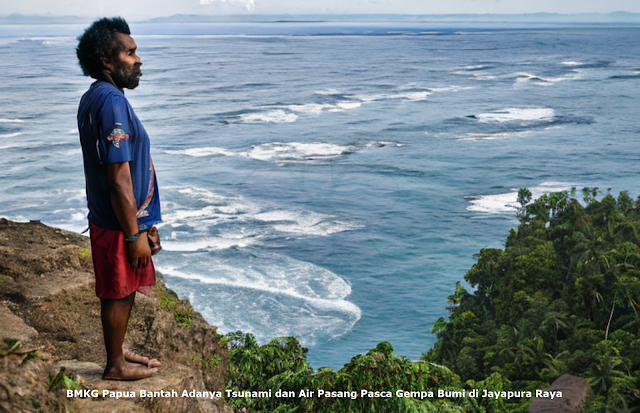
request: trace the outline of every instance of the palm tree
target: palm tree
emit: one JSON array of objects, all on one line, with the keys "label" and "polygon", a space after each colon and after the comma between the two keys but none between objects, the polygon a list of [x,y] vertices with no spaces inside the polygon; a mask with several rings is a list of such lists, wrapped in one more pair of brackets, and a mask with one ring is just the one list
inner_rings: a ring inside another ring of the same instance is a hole
[{"label": "palm tree", "polygon": [[624,366],[623,360],[619,355],[608,353],[601,357],[598,363],[592,365],[590,371],[590,375],[588,378],[589,383],[595,392],[601,394],[606,394],[613,385],[617,383],[622,383],[627,376],[620,368]]},{"label": "palm tree", "polygon": [[566,364],[564,360],[566,357],[570,355],[570,351],[564,351],[554,357],[550,354],[544,354],[547,359],[545,362],[546,367],[542,369],[540,373],[540,377],[544,380],[551,381],[559,377],[564,374],[569,372],[569,369]]}]

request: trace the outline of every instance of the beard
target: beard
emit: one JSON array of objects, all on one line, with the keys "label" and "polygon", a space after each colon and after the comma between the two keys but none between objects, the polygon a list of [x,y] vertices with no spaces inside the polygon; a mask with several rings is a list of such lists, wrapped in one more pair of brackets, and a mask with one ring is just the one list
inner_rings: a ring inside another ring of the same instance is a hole
[{"label": "beard", "polygon": [[139,81],[142,74],[140,67],[140,65],[135,65],[132,67],[126,67],[123,63],[118,63],[111,74],[111,78],[117,86],[121,88],[134,89],[139,85]]}]

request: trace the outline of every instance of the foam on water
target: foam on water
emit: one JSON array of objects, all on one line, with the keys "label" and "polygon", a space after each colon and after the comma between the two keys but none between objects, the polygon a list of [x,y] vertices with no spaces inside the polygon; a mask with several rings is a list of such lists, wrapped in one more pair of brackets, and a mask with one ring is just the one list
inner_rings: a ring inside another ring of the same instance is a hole
[{"label": "foam on water", "polygon": [[432,92],[440,92],[438,93],[445,92],[456,92],[476,89],[476,87],[470,86],[462,86],[452,85],[452,86],[436,88],[431,88]]},{"label": "foam on water", "polygon": [[166,150],[165,153],[171,154],[184,155],[198,157],[202,157],[219,155],[228,156],[232,156],[236,155],[235,153],[230,151],[223,148],[213,147],[202,147],[200,148],[193,148],[182,150]]},{"label": "foam on water", "polygon": [[1,211],[0,212],[0,218],[2,218],[10,220],[16,222],[23,223],[30,222],[30,219],[22,215],[10,215],[12,216],[7,215],[3,215]]},{"label": "foam on water", "polygon": [[232,247],[245,248],[256,243],[257,240],[255,240],[237,235],[231,235],[228,237],[201,238],[190,241],[173,241],[174,237],[175,239],[177,234],[173,233],[170,237],[162,242],[163,249],[167,251],[188,252],[192,252],[206,250],[218,250],[232,248]]},{"label": "foam on water", "polygon": [[[339,101],[335,103],[310,103],[286,105],[279,109],[271,109],[264,111],[260,111],[248,113],[244,113],[236,116],[240,123],[252,124],[259,123],[292,123],[298,120],[300,114],[313,115],[319,115],[326,112],[341,112],[358,108],[362,105],[362,101],[349,100],[344,101]],[[231,123],[235,122],[232,118]]]},{"label": "foam on water", "polygon": [[212,205],[210,205],[203,208],[177,210],[171,213],[164,215],[164,223],[173,224],[177,221],[185,221],[203,218],[211,219],[212,218],[219,219],[227,217],[230,215],[235,215],[235,211],[227,212],[230,208],[232,211],[235,207]]},{"label": "foam on water", "polygon": [[365,149],[387,147],[400,147],[405,146],[401,143],[382,141],[375,141],[362,144],[346,145],[340,145],[328,143],[316,142],[308,143],[292,142],[288,143],[278,142],[271,142],[253,146],[248,150],[232,151],[222,148],[214,147],[192,148],[181,150],[166,150],[165,153],[183,155],[196,157],[213,156],[235,156],[249,158],[264,161],[274,162],[280,165],[285,165],[289,163],[316,163],[319,161],[327,161]]},{"label": "foam on water", "polygon": [[461,69],[463,70],[458,70],[451,72],[454,74],[468,76],[480,80],[490,80],[497,79],[495,75],[486,74],[485,70],[491,68],[491,66],[481,65],[468,65]]},{"label": "foam on water", "polygon": [[[15,148],[34,149],[55,149],[61,146],[66,146],[75,144],[75,142],[72,143],[67,141],[57,141],[55,142],[39,140],[30,140],[26,141],[22,138],[18,140],[14,140],[4,141],[7,143],[0,145],[0,149],[11,149]],[[20,136],[25,135],[25,133],[19,132],[16,136]],[[34,135],[39,132],[29,132],[29,135]]]},{"label": "foam on water", "polygon": [[342,112],[346,110],[351,110],[356,109],[361,106],[363,102],[351,99],[352,100],[344,100],[331,103],[309,103],[286,105],[280,109],[270,110],[263,112],[248,113],[239,115],[239,118],[242,123],[291,123],[297,121],[300,114],[315,115],[319,115],[325,112]]},{"label": "foam on water", "polygon": [[317,104],[313,103],[309,104],[291,105],[287,107],[290,111],[304,113],[319,115],[324,112],[341,112],[347,110],[355,109],[361,106],[363,102],[353,101],[343,101],[333,104]]},{"label": "foam on water", "polygon": [[266,112],[240,114],[240,120],[245,123],[290,123],[295,122],[298,118],[297,114],[292,113],[288,113],[283,110],[273,110]]},{"label": "foam on water", "polygon": [[66,230],[78,233],[82,233],[88,226],[87,209],[83,207],[75,208],[59,209],[51,211],[51,214],[46,223]]},{"label": "foam on water", "polygon": [[419,101],[424,100],[434,92],[430,88],[425,90],[409,91],[400,91],[393,93],[367,94],[353,95],[352,98],[362,101],[364,103],[366,103],[384,100],[389,100],[402,99],[412,101]]},{"label": "foam on water", "polygon": [[506,108],[495,112],[483,113],[471,116],[482,123],[499,122],[528,121],[552,121],[555,115],[555,110],[548,108]]},{"label": "foam on water", "polygon": [[479,80],[493,80],[497,78],[496,76],[492,75],[487,75],[481,74],[477,72],[453,72],[456,74],[470,75],[471,77],[476,79]]},{"label": "foam on water", "polygon": [[318,115],[325,111],[329,110],[335,107],[335,105],[329,104],[320,104],[313,103],[309,104],[303,104],[289,105],[287,108],[292,111]]},{"label": "foam on water", "polygon": [[10,138],[19,136],[23,134],[22,132],[14,132],[16,133],[2,134],[1,133],[0,138]]},{"label": "foam on water", "polygon": [[344,334],[360,319],[361,310],[345,298],[351,293],[351,285],[336,274],[312,264],[274,253],[265,252],[259,244],[286,236],[325,236],[333,233],[358,228],[354,224],[337,220],[328,215],[302,210],[275,209],[254,203],[241,197],[221,195],[200,187],[164,187],[163,198],[172,200],[163,203],[164,223],[160,224],[165,252],[156,258],[157,267],[171,282],[172,288],[182,297],[189,298],[196,309],[222,332],[234,331],[240,329],[254,333],[259,340],[265,341],[275,336],[296,335],[307,345]]},{"label": "foam on water", "polygon": [[251,150],[241,153],[242,156],[265,161],[272,161],[283,162],[301,160],[309,160],[321,158],[332,158],[352,152],[355,148],[347,146],[316,142],[312,143],[286,143],[274,142],[254,146]]},{"label": "foam on water", "polygon": [[[56,194],[61,195],[65,195],[69,197],[67,197],[66,202],[81,200],[83,201],[86,200],[86,190],[84,189],[58,189],[57,191],[56,189]],[[69,194],[72,196],[68,196]]]},{"label": "foam on water", "polygon": [[325,89],[327,90],[323,90],[315,91],[314,94],[323,95],[336,95],[341,93],[336,89]]},{"label": "foam on water", "polygon": [[67,150],[62,152],[61,155],[66,156],[64,157],[70,156],[68,157],[74,156],[78,156],[80,159],[82,155],[82,150],[81,148],[77,148],[75,149]]},{"label": "foam on water", "polygon": [[25,123],[26,121],[22,119],[20,119],[0,118],[0,123]]},{"label": "foam on water", "polygon": [[208,251],[228,249],[233,247],[242,248],[263,243],[265,241],[290,236],[304,237],[325,236],[340,232],[362,228],[360,224],[344,221],[332,216],[305,210],[290,210],[258,205],[240,197],[229,197],[213,193],[205,189],[196,187],[167,187],[162,189],[164,198],[174,200],[163,202],[163,222],[157,226],[162,229],[164,248],[168,251]]},{"label": "foam on water", "polygon": [[579,70],[574,69],[570,75],[555,77],[545,77],[532,74],[524,72],[516,73],[515,75],[516,79],[516,83],[531,82],[535,84],[545,86],[549,86],[555,83],[570,80],[575,80],[579,78],[580,74]]},{"label": "foam on water", "polygon": [[[491,214],[508,214],[512,217],[519,206],[517,201],[518,189],[515,188],[506,193],[488,195],[474,196],[468,196],[470,204],[466,209],[470,211]],[[528,189],[532,192],[532,199],[536,199],[544,194],[554,192],[565,191],[571,189],[572,185],[560,182],[544,182],[539,185]]]},{"label": "foam on water", "polygon": [[261,209],[256,205],[240,197],[230,197],[214,193],[206,189],[197,187],[184,187],[168,186],[163,188],[163,192],[167,193],[167,199],[176,199],[190,206],[183,206],[176,201],[163,203],[163,222],[161,226],[167,225],[178,226],[201,227],[202,222],[214,222],[218,223],[231,220],[237,220],[245,216],[258,213]]},{"label": "foam on water", "polygon": [[[253,251],[243,257],[206,253],[182,254],[172,258],[171,265],[158,265],[159,270],[168,277],[174,277],[181,280],[174,283],[178,292],[185,291],[197,310],[210,320],[215,320],[219,330],[224,333],[252,326],[251,331],[261,340],[275,336],[273,329],[279,330],[277,336],[297,336],[307,345],[314,343],[319,335],[329,339],[347,333],[361,317],[361,309],[345,299],[351,294],[351,285],[341,277],[323,268],[279,254]],[[206,291],[206,298],[200,296],[193,291]]]},{"label": "foam on water", "polygon": [[[248,262],[238,268],[237,264],[241,262],[235,257],[222,255],[197,253],[198,263],[190,258],[197,258],[192,254],[183,254],[175,260],[175,266],[166,268],[173,276],[200,281],[209,284],[221,284],[273,293],[278,293],[304,299],[322,299],[326,300],[343,299],[351,294],[351,285],[339,276],[323,268],[276,253],[260,252],[253,250]],[[207,262],[207,256],[215,256],[216,262]]]},{"label": "foam on water", "polygon": [[270,223],[274,230],[285,233],[313,235],[316,236],[324,236],[339,232],[361,228],[364,226],[348,222],[338,221],[327,215],[306,211],[273,210],[255,215],[254,218],[258,220]]},{"label": "foam on water", "polygon": [[[319,90],[312,94],[322,96],[322,102],[305,103],[286,105],[278,105],[270,106],[268,110],[241,114],[238,117],[241,123],[290,123],[298,120],[298,114],[319,115],[326,112],[341,112],[359,108],[363,104],[385,100],[395,100],[420,101],[424,100],[433,93],[433,89],[423,88],[412,88],[402,87],[391,93],[367,94],[344,94],[336,89]],[[442,88],[441,91],[447,90],[447,88]],[[274,106],[279,109],[273,109]]]},{"label": "foam on water", "polygon": [[521,137],[528,135],[530,133],[527,131],[522,131],[518,132],[509,132],[487,133],[468,133],[461,137],[457,139],[462,140],[469,140],[473,141],[478,140],[491,140],[508,138]]},{"label": "foam on water", "polygon": [[[42,207],[48,204],[50,202],[47,200],[41,200],[37,202],[17,202],[11,205],[10,209],[4,210],[0,210],[0,213],[4,213],[11,210],[19,210],[33,208],[37,208]],[[13,218],[8,218],[11,219]]]}]

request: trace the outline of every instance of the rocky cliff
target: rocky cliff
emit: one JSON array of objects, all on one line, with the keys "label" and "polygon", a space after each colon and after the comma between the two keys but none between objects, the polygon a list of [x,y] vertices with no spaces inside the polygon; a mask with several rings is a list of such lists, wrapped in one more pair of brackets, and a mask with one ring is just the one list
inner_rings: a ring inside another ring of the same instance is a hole
[{"label": "rocky cliff", "polygon": [[[0,411],[15,412],[48,411],[110,412],[115,411],[140,412],[232,412],[220,397],[159,397],[140,397],[140,390],[154,392],[175,390],[181,396],[183,391],[224,392],[228,353],[222,339],[186,301],[181,301],[164,286],[161,278],[149,295],[137,295],[125,342],[136,352],[158,358],[163,364],[158,374],[151,378],[134,382],[104,381],[100,379],[106,355],[103,344],[98,300],[95,295],[89,241],[87,237],[46,226],[38,222],[18,223],[0,219]],[[109,393],[105,396],[104,390],[127,392],[130,397],[115,398]],[[74,389],[88,397],[68,397],[67,389]]]}]

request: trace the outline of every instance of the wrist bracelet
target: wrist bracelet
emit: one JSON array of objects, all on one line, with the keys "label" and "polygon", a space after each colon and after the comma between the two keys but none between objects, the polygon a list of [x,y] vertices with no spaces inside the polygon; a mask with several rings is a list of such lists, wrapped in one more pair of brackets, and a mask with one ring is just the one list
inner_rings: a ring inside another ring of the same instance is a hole
[{"label": "wrist bracelet", "polygon": [[138,241],[140,232],[138,232],[138,233],[127,236],[124,237],[124,241],[127,242],[136,242]]}]

